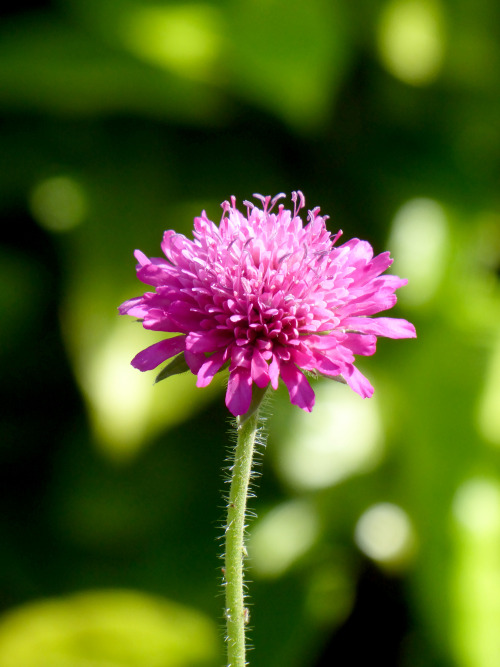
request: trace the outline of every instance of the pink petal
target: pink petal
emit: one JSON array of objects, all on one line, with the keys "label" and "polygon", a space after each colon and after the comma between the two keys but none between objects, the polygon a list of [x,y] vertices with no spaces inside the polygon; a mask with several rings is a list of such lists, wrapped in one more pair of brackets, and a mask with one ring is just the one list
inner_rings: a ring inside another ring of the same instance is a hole
[{"label": "pink petal", "polygon": [[394,261],[390,258],[390,252],[385,252],[380,254],[373,258],[363,270],[363,281],[377,276],[384,272]]},{"label": "pink petal", "polygon": [[171,318],[177,324],[179,332],[180,331],[186,332],[200,330],[200,321],[205,318],[205,315],[199,312],[192,304],[185,301],[177,300],[170,304],[168,312]]},{"label": "pink petal", "polygon": [[250,372],[246,369],[239,369],[230,374],[228,384],[225,401],[227,407],[234,416],[242,415],[246,413],[250,406],[252,395],[252,382]]},{"label": "pink petal", "polygon": [[219,371],[225,360],[225,351],[220,351],[215,353],[201,365],[197,375],[197,381],[196,383],[197,387],[204,387],[209,385],[212,380],[214,375]]},{"label": "pink petal", "polygon": [[269,373],[269,368],[267,363],[259,350],[255,350],[252,357],[251,364],[251,375],[252,379],[259,388],[262,388],[268,385],[270,380]]},{"label": "pink petal", "polygon": [[311,412],[313,408],[315,400],[315,395],[313,390],[304,374],[293,364],[281,364],[280,371],[281,377],[289,392],[291,403],[296,405],[306,411]]},{"label": "pink petal", "polygon": [[134,256],[136,259],[138,263],[137,269],[138,271],[140,267],[145,266],[150,263],[150,259],[141,251],[137,249],[134,252]]},{"label": "pink petal", "polygon": [[119,306],[118,310],[121,315],[127,314],[141,319],[145,317],[148,312],[148,308],[143,303],[143,295],[126,301]]},{"label": "pink petal", "polygon": [[371,384],[368,380],[356,367],[351,365],[347,370],[342,373],[343,376],[349,386],[363,398],[370,398],[373,394],[374,390]]},{"label": "pink petal", "polygon": [[203,332],[204,333],[194,332],[189,333],[186,339],[186,349],[193,353],[212,352],[228,344],[230,340],[230,336],[227,331],[214,330]]},{"label": "pink petal", "polygon": [[243,347],[233,346],[230,353],[231,359],[230,372],[238,368],[242,368],[251,369],[251,362],[252,350],[248,347]]},{"label": "pink petal", "polygon": [[370,262],[369,261],[373,258],[373,250],[371,245],[367,241],[363,241],[354,237],[337,248],[341,250],[345,248],[349,248],[348,260],[350,265]]},{"label": "pink petal", "polygon": [[184,333],[180,328],[176,322],[172,320],[168,314],[163,310],[159,308],[155,308],[150,306],[146,315],[144,316],[143,327],[148,330],[169,332]]},{"label": "pink petal", "polygon": [[414,325],[404,319],[392,318],[383,318],[385,317],[375,318],[351,317],[343,320],[341,326],[350,329],[363,333],[374,334],[379,336],[383,336],[394,339],[407,338],[416,338],[416,331]]},{"label": "pink petal", "polygon": [[134,358],[131,363],[136,369],[143,371],[151,370],[157,367],[161,363],[171,357],[179,353],[185,349],[186,336],[178,336],[172,338],[166,339],[154,344],[138,353]]},{"label": "pink petal", "polygon": [[307,338],[308,343],[308,347],[315,350],[329,350],[334,348],[345,338],[345,334],[338,331],[336,331],[330,334],[320,335],[312,335]]},{"label": "pink petal", "polygon": [[303,368],[309,370],[314,370],[316,366],[317,358],[320,355],[314,353],[309,350],[305,351],[297,350],[293,350],[291,354],[291,359],[298,367]]},{"label": "pink petal", "polygon": [[373,355],[376,350],[376,344],[377,340],[376,336],[372,335],[349,333],[346,338],[342,343],[342,345],[348,348],[354,354],[368,356]]},{"label": "pink petal", "polygon": [[192,373],[196,375],[206,359],[205,355],[203,353],[199,353],[195,354],[185,349],[184,356],[186,361]]},{"label": "pink petal", "polygon": [[272,387],[274,390],[278,390],[279,383],[280,365],[277,357],[274,353],[272,359],[269,365],[269,374]]},{"label": "pink petal", "polygon": [[137,272],[137,277],[146,284],[157,287],[164,284],[168,281],[169,275],[163,268],[161,265],[151,262],[141,266]]},{"label": "pink petal", "polygon": [[317,355],[316,360],[315,366],[315,370],[319,373],[326,376],[333,377],[341,374],[343,366],[340,365],[331,359],[326,355]]}]

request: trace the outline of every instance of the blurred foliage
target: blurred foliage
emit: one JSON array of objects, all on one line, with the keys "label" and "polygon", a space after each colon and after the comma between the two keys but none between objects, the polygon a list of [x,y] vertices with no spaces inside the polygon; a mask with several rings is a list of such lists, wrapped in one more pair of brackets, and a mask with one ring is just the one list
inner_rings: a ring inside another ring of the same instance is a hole
[{"label": "blurred foliage", "polygon": [[136,0],[24,0],[4,6],[0,32],[0,209],[3,220],[0,272],[2,386],[0,456],[0,666],[221,665],[223,652],[222,593],[220,571],[224,476],[229,429],[221,376],[208,389],[196,390],[192,376],[175,376],[153,387],[154,374],[139,374],[128,364],[134,353],[154,342],[154,334],[117,315],[117,305],[142,290],[134,275],[133,249],[157,256],[164,228],[187,234],[202,208],[217,222],[222,200],[303,189],[309,205],[331,215],[331,230],[368,239],[377,251],[392,250],[395,273],[411,279],[394,313],[416,323],[417,341],[380,341],[376,356],[359,363],[376,388],[375,398],[364,402],[342,385],[317,382],[318,405],[310,416],[292,407],[280,388],[268,408],[268,447],[259,458],[258,498],[251,505],[259,517],[250,524],[252,662],[261,667],[309,667],[377,662],[396,667],[496,667],[500,662],[500,201],[498,188],[500,171],[500,5],[493,0],[367,0],[330,2],[326,0],[215,0],[196,3]]},{"label": "blurred foliage", "polygon": [[13,667],[37,665],[71,665],[75,667],[95,664],[174,667],[209,664],[215,653],[216,635],[214,626],[200,614],[182,608],[169,602],[159,601],[149,596],[130,592],[114,591],[98,591],[75,595],[66,600],[47,600],[29,605],[6,614],[0,627],[0,664]]}]

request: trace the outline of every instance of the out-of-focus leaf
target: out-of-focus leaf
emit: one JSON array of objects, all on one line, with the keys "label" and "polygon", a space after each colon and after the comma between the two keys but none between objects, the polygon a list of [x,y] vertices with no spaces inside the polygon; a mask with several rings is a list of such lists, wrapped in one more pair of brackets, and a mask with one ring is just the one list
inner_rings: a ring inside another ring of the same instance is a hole
[{"label": "out-of-focus leaf", "polygon": [[102,2],[95,0],[66,0],[66,5],[70,13],[78,17],[78,21],[106,43],[162,70],[196,81],[219,82],[221,65],[225,62],[220,58],[225,30],[224,14],[218,4],[207,2],[148,2],[133,0],[109,0]]},{"label": "out-of-focus leaf", "polygon": [[288,123],[303,130],[320,126],[332,111],[333,103],[350,59],[350,49],[348,24],[342,5],[325,0],[309,0],[306,7],[301,0],[242,0],[229,4],[229,45],[230,57],[228,63],[232,76],[234,87],[243,98],[258,104],[280,116]]},{"label": "out-of-focus leaf", "polygon": [[328,116],[350,59],[350,49],[348,22],[341,5],[323,0],[309,0],[306,12],[302,0],[242,0],[224,5],[213,1],[190,3],[158,3],[133,0],[109,0],[104,3],[93,0],[67,0],[67,6],[92,30],[105,40],[166,71],[175,72],[184,77],[210,81],[243,99],[274,113],[290,125],[303,129],[310,129],[322,124]]},{"label": "out-of-focus leaf", "polygon": [[211,621],[199,612],[164,599],[157,598],[141,593],[123,590],[109,590],[81,593],[67,598],[47,600],[29,604],[9,612],[0,619],[0,667],[62,667],[68,665],[75,667],[108,667],[112,665],[128,667],[207,667],[214,664],[217,657],[217,631]]},{"label": "out-of-focus leaf", "polygon": [[75,115],[90,115],[129,111],[151,116],[175,118],[203,122],[214,118],[214,114],[220,112],[218,93],[211,87],[148,65],[120,49],[114,49],[105,42],[59,19],[39,17],[35,20],[29,17],[2,24],[0,31],[0,102],[4,108],[48,111]]}]

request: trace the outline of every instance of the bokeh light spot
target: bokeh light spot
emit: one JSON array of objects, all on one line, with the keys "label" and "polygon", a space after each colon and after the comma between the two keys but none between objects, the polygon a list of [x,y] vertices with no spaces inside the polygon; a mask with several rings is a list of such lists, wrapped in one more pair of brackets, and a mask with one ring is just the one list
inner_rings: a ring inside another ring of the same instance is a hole
[{"label": "bokeh light spot", "polygon": [[389,72],[404,82],[413,85],[422,85],[430,83],[437,77],[442,64],[445,46],[443,22],[439,6],[430,0],[394,0],[387,4],[381,14],[378,29],[378,46],[381,59]]},{"label": "bokeh light spot", "polygon": [[475,478],[467,481],[459,488],[455,496],[453,506],[453,513],[459,524],[469,532],[478,535],[487,535],[500,529],[500,490],[499,485],[491,480],[483,478]]},{"label": "bokeh light spot", "polygon": [[53,232],[65,232],[70,230],[82,223],[87,213],[87,198],[81,185],[74,179],[67,176],[51,177],[42,181],[34,187],[30,195],[29,202],[31,211],[34,217],[43,228]]},{"label": "bokeh light spot", "polygon": [[393,268],[395,272],[408,278],[408,284],[397,297],[404,303],[417,306],[427,303],[436,292],[441,282],[449,251],[449,230],[445,211],[439,203],[431,199],[417,198],[408,201],[398,210],[393,221],[389,242],[395,261]]},{"label": "bokeh light spot", "polygon": [[117,319],[115,325],[108,326],[107,334],[102,336],[98,344],[86,350],[82,345],[78,345],[83,333],[77,330],[71,332],[72,339],[71,346],[77,349],[79,356],[75,361],[77,368],[77,375],[88,403],[89,414],[98,446],[104,455],[115,462],[128,461],[138,454],[151,438],[159,431],[182,422],[213,399],[214,395],[220,392],[220,383],[214,381],[207,390],[202,392],[196,388],[192,374],[188,372],[170,378],[165,382],[155,385],[153,376],[141,373],[131,366],[130,361],[144,345],[144,330],[138,325],[124,326],[124,322]]},{"label": "bokeh light spot", "polygon": [[87,364],[84,372],[85,386],[91,405],[91,417],[98,436],[98,440],[111,455],[120,458],[127,458],[139,448],[147,433],[147,423],[151,413],[152,387],[144,387],[128,361],[133,356],[134,344],[140,340],[140,328],[126,330],[116,325],[110,332],[107,339],[95,353],[94,358]]},{"label": "bokeh light spot", "polygon": [[409,517],[400,507],[390,503],[380,503],[369,508],[360,518],[355,529],[355,539],[357,546],[370,558],[381,563],[391,563],[406,560],[413,548],[413,531]]},{"label": "bokeh light spot", "polygon": [[318,533],[318,523],[316,515],[312,507],[304,501],[293,500],[275,508],[254,526],[249,543],[249,551],[252,562],[252,569],[262,577],[274,577],[280,575],[287,569],[313,545]]},{"label": "bokeh light spot", "polygon": [[479,402],[477,414],[477,426],[480,433],[488,443],[500,447],[500,412],[499,408],[500,404],[500,338],[496,344],[488,370],[484,387]]},{"label": "bokeh light spot", "polygon": [[218,26],[222,23],[214,7],[207,5],[189,5],[181,6],[154,6],[138,7],[126,15],[122,28],[122,35],[126,45],[137,56],[149,62],[187,77],[204,79],[210,71],[219,50]]},{"label": "bokeh light spot", "polygon": [[340,481],[351,475],[371,469],[380,460],[382,448],[382,429],[376,399],[365,401],[359,400],[359,396],[334,382],[322,382],[315,387],[317,400],[312,415],[297,411],[294,414],[293,427],[280,452],[278,464],[281,472],[288,483],[301,490],[327,487]]},{"label": "bokeh light spot", "polygon": [[312,571],[310,577],[308,595],[306,601],[306,608],[313,618],[321,625],[331,627],[342,622],[352,610],[355,594],[354,577],[348,566],[338,557],[329,562],[315,567]]},{"label": "bokeh light spot", "polygon": [[478,477],[466,480],[457,490],[453,501],[452,510],[456,524],[455,566],[452,571],[451,584],[451,607],[453,611],[453,639],[458,665],[480,665],[484,667],[497,667],[500,653],[500,637],[498,631],[500,619],[500,484],[494,477]]}]

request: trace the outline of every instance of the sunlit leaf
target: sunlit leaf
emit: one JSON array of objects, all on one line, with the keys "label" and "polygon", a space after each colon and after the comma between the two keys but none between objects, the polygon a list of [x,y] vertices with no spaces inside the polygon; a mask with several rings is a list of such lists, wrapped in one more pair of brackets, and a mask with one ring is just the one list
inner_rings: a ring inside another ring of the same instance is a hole
[{"label": "sunlit leaf", "polygon": [[213,665],[217,655],[217,632],[212,623],[199,612],[164,599],[157,598],[141,593],[122,590],[79,593],[71,597],[34,602],[9,612],[0,619],[0,666],[5,667],[61,667],[68,665],[75,667],[108,667],[113,664],[122,667],[199,667]]},{"label": "sunlit leaf", "polygon": [[161,370],[158,374],[155,379],[155,383],[159,382],[175,375],[184,373],[190,370],[188,365],[185,359],[184,352],[178,355]]}]

